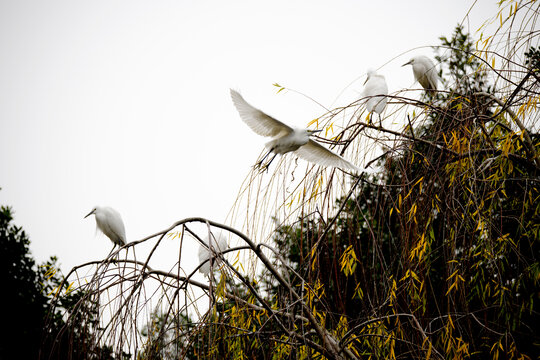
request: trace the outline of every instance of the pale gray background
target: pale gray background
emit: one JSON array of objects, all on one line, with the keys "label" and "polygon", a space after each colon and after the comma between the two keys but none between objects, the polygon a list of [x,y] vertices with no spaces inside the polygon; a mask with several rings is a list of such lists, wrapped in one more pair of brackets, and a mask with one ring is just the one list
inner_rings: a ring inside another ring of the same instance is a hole
[{"label": "pale gray background", "polygon": [[[95,219],[82,219],[95,205],[111,205],[123,215],[129,241],[147,236],[184,217],[201,216],[224,222],[241,184],[267,140],[251,132],[239,117],[230,100],[229,88],[239,89],[250,103],[289,123],[302,127],[325,111],[293,91],[276,94],[273,82],[304,92],[326,106],[341,105],[359,96],[367,68],[378,68],[386,76],[390,92],[414,86],[411,67],[399,67],[414,55],[434,56],[429,46],[439,44],[438,36],[450,36],[458,21],[474,34],[483,21],[497,13],[496,1],[479,1],[465,20],[473,1],[288,1],[135,1],[15,0],[0,2],[0,188],[0,204],[14,207],[16,224],[23,226],[30,236],[32,253],[40,261],[57,254],[65,271],[82,262],[103,258],[112,247],[108,239],[95,236]],[[342,98],[335,99],[345,89]]]}]

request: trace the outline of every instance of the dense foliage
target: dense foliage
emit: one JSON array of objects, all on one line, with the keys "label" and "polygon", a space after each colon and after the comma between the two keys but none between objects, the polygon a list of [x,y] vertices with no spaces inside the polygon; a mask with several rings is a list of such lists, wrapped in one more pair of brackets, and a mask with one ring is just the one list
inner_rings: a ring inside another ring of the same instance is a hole
[{"label": "dense foliage", "polygon": [[[276,237],[280,252],[287,253],[296,270],[311,284],[320,283],[324,291],[316,311],[326,314],[326,323],[335,329],[342,323],[356,330],[348,340],[358,354],[391,357],[425,357],[437,348],[443,357],[504,357],[537,356],[540,339],[535,326],[539,322],[538,294],[540,241],[540,169],[537,164],[540,139],[533,133],[533,148],[527,148],[523,133],[513,130],[508,117],[489,97],[490,88],[480,68],[480,61],[471,55],[472,42],[459,26],[451,40],[441,38],[445,47],[450,47],[452,56],[442,60],[455,86],[449,93],[440,93],[435,104],[429,110],[429,122],[414,131],[419,140],[405,141],[403,154],[383,158],[385,169],[382,177],[373,177],[358,184],[355,195],[346,201],[333,229],[320,241],[325,223],[300,219],[297,225],[281,227]],[[316,242],[322,242],[314,259],[311,250]],[[378,341],[372,337],[374,333],[382,335]]]},{"label": "dense foliage", "polygon": [[2,327],[0,331],[0,358],[4,359],[13,358],[37,358],[46,309],[47,297],[40,283],[44,280],[37,268],[35,262],[29,253],[29,241],[25,233],[21,228],[10,224],[12,220],[12,212],[10,208],[2,206],[0,210],[0,278],[3,288],[2,295],[5,308],[4,322],[6,326]]},{"label": "dense foliage", "polygon": [[[539,321],[538,302],[540,219],[540,185],[537,153],[540,149],[539,137],[532,133],[532,149],[524,138],[524,133],[513,129],[511,116],[493,100],[492,87],[481,68],[482,60],[474,56],[474,43],[459,25],[450,39],[441,37],[442,49],[449,49],[445,57],[439,56],[442,66],[441,77],[452,86],[450,91],[440,92],[434,99],[428,98],[426,120],[412,130],[413,136],[403,140],[398,154],[387,153],[381,160],[382,173],[357,181],[352,196],[336,201],[337,216],[329,228],[327,219],[305,216],[292,225],[279,226],[274,235],[277,252],[287,259],[276,259],[275,265],[288,264],[281,273],[289,278],[290,285],[301,292],[313,315],[355,355],[379,358],[499,358],[532,358],[539,354],[539,338],[535,325]],[[215,305],[213,316],[200,329],[199,340],[193,343],[197,355],[204,357],[227,356],[237,358],[292,358],[321,355],[310,342],[320,343],[320,339],[298,338],[291,334],[305,323],[305,311],[288,289],[269,274],[263,281],[267,301],[297,317],[280,324],[264,319],[267,312],[247,307]],[[247,302],[260,305],[252,296]],[[211,342],[209,337],[226,341]],[[291,333],[282,330],[285,325]]]},{"label": "dense foliage", "polygon": [[[11,207],[1,206],[0,211],[0,281],[3,285],[2,302],[5,307],[3,319],[5,324],[0,331],[0,359],[86,359],[90,355],[85,346],[72,347],[73,341],[80,338],[79,345],[94,341],[90,328],[71,319],[70,325],[66,323],[63,317],[65,311],[70,311],[75,307],[82,295],[80,291],[75,290],[71,284],[65,282],[55,256],[38,266],[30,253],[30,241],[22,228],[12,224],[13,214]],[[114,359],[108,347],[98,347],[97,355],[103,359]],[[51,306],[53,302],[57,305],[53,310]],[[93,314],[92,310],[85,313]]]}]

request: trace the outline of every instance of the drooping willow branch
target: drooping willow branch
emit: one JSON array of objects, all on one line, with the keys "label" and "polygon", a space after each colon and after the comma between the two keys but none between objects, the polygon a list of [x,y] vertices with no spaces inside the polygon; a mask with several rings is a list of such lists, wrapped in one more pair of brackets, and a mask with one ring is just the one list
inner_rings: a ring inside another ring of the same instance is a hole
[{"label": "drooping willow branch", "polygon": [[[339,359],[343,356],[350,359],[356,359],[355,355],[347,349],[340,346],[338,340],[323,327],[317,320],[301,295],[294,289],[262,251],[262,244],[256,244],[251,239],[241,232],[229,226],[198,217],[194,217],[178,221],[166,229],[144,238],[127,244],[111,254],[105,260],[88,262],[74,267],[63,280],[66,281],[79,270],[88,267],[97,266],[97,270],[92,277],[90,282],[83,287],[84,295],[72,311],[84,311],[84,303],[90,300],[92,296],[98,296],[126,282],[131,282],[133,285],[128,293],[119,295],[116,299],[121,299],[124,304],[113,313],[112,319],[120,317],[126,306],[134,300],[145,280],[151,278],[158,280],[162,285],[171,286],[179,290],[187,290],[188,285],[194,286],[205,291],[212,291],[212,286],[198,282],[192,278],[201,264],[186,276],[152,268],[148,263],[163,238],[176,227],[183,226],[184,231],[189,233],[200,242],[202,241],[197,234],[185,226],[190,223],[202,223],[217,229],[221,229],[235,235],[247,244],[210,254],[208,261],[219,259],[224,261],[227,266],[242,282],[248,290],[262,306],[255,305],[233,294],[224,291],[223,296],[257,311],[265,311],[289,337],[302,341],[306,345],[330,358]],[[270,304],[265,300],[244,276],[223,258],[223,254],[248,249],[254,253],[274,279],[293,296],[293,301],[302,307],[304,316],[295,315],[287,311],[272,308]],[[120,251],[135,247],[140,244],[156,237],[159,239],[151,250],[145,261],[115,258]],[[297,319],[303,322],[308,322],[320,340],[320,344],[302,334],[289,329],[281,322],[280,318],[289,319]],[[124,268],[128,265],[134,265],[132,271],[139,270],[130,276],[121,276],[117,279],[113,279],[119,274],[113,275],[112,282],[102,283],[102,279],[107,278],[110,264],[123,264]],[[114,325],[109,321],[98,338],[97,342],[104,335],[104,331]],[[164,282],[164,277],[180,282],[176,284]]]},{"label": "drooping willow branch", "polygon": [[504,102],[498,98],[491,94],[484,92],[480,92],[473,94],[484,96],[497,103],[501,108],[499,112],[492,117],[494,118],[503,112],[507,112],[512,120],[513,120],[523,133],[528,154],[532,158],[536,165],[536,167],[540,169],[540,160],[539,160],[533,143],[529,135],[529,131],[520,120],[518,116],[514,113],[510,107],[511,105],[511,101],[515,96],[519,90],[525,83],[531,73],[530,71],[519,84],[506,102]]}]

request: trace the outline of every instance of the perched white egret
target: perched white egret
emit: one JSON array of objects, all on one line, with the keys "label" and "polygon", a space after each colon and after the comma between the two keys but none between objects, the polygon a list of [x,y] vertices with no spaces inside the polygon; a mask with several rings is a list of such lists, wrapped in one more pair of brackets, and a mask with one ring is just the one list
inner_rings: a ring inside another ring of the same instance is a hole
[{"label": "perched white egret", "polygon": [[367,78],[364,84],[365,86],[363,92],[363,97],[369,97],[366,104],[366,108],[370,113],[374,112],[379,114],[379,119],[381,120],[380,116],[387,104],[388,87],[384,76],[378,74],[373,70],[369,69],[367,73]]},{"label": "perched white egret", "polygon": [[[207,277],[210,273],[211,267],[211,263],[209,260],[212,256],[225,250],[228,248],[227,242],[219,233],[216,238],[212,233],[210,236],[211,240],[210,242],[208,238],[202,239],[206,246],[200,244],[198,252],[199,262],[202,263],[204,262],[198,270]],[[220,261],[215,258],[214,259],[215,263],[216,262]]]},{"label": "perched white egret", "polygon": [[275,156],[264,166],[267,168],[277,155],[292,152],[304,160],[324,166],[329,166],[361,172],[359,168],[339,155],[329,150],[314,140],[310,139],[310,136],[322,130],[296,129],[291,127],[275,119],[247,103],[244,99],[238,92],[231,89],[231,95],[233,102],[239,113],[241,118],[253,131],[259,135],[274,138],[265,145],[270,150],[258,164],[259,166],[272,151]]},{"label": "perched white egret", "polygon": [[427,91],[433,94],[437,89],[439,77],[437,73],[437,70],[434,64],[428,57],[424,56],[415,56],[408,62],[401,66],[412,65],[413,73],[415,78],[421,85]]},{"label": "perched white egret", "polygon": [[93,214],[95,215],[96,223],[98,228],[112,241],[115,246],[117,245],[122,246],[126,244],[125,228],[122,219],[120,215],[117,211],[110,207],[106,207],[96,206],[90,213],[85,216],[85,218]]}]

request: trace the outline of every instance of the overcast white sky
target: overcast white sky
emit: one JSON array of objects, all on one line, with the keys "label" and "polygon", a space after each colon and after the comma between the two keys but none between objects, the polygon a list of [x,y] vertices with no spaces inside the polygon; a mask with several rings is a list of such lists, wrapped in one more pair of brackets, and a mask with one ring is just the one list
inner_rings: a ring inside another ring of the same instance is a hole
[{"label": "overcast white sky", "polygon": [[[450,36],[457,23],[463,21],[473,1],[344,1],[189,1],[150,1],[0,0],[0,188],[0,204],[13,206],[16,224],[22,226],[30,236],[32,253],[39,262],[57,254],[65,272],[75,265],[107,256],[112,244],[105,238],[95,236],[95,220],[82,218],[96,205],[110,205],[122,213],[129,242],[144,237],[186,217],[201,216],[223,222],[243,181],[267,140],[252,133],[239,117],[230,100],[229,88],[239,89],[248,102],[289,123],[302,126],[324,112],[309,100],[292,92],[276,93],[273,82],[305,93],[329,107],[344,88],[358,78],[341,98],[347,101],[359,96],[367,69],[383,67],[378,71],[386,76],[390,92],[415,85],[410,67],[399,67],[415,54],[434,55],[429,46],[439,44],[439,35]],[[463,25],[474,34],[483,21],[497,13],[496,1],[480,1]]]}]

